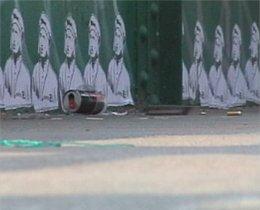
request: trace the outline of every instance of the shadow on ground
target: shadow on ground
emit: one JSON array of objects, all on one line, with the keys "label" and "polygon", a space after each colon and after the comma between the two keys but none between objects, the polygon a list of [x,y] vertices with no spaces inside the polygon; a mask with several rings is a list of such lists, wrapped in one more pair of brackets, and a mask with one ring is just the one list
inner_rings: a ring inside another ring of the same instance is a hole
[{"label": "shadow on ground", "polygon": [[[80,148],[74,147],[70,148],[46,149],[31,149],[25,150],[15,149],[1,150],[3,155],[7,152],[14,151],[18,155],[6,156],[0,158],[0,171],[29,170],[33,169],[54,168],[82,164],[104,163],[107,162],[124,160],[147,157],[166,156],[174,156],[181,155],[185,156],[208,155],[260,155],[260,145],[241,145],[239,146],[185,146],[163,147],[121,147],[119,146],[115,148],[107,147],[84,147]],[[20,155],[18,154],[23,151],[26,151],[26,154]]]},{"label": "shadow on ground", "polygon": [[260,193],[254,192],[256,193],[232,193],[212,194],[184,195],[168,195],[142,194],[138,195],[134,194],[120,195],[79,195],[57,196],[35,196],[31,197],[15,196],[1,197],[0,202],[1,210],[56,210],[60,209],[65,210],[139,210],[221,210],[260,210]]}]

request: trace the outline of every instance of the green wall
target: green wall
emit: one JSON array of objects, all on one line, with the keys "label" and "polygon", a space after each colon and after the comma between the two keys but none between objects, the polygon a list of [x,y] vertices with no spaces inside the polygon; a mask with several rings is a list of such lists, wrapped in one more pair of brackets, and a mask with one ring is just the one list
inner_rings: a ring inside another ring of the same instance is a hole
[{"label": "green wall", "polygon": [[[180,102],[181,86],[180,70],[181,68],[180,56],[181,58],[179,32],[181,21],[181,1],[115,1],[108,1],[104,0],[94,1],[77,1],[61,0],[57,1],[45,0],[19,0],[15,1],[10,0],[6,1],[1,1],[1,66],[3,67],[10,53],[9,49],[10,33],[10,18],[12,10],[15,6],[19,8],[24,19],[25,27],[25,44],[24,59],[31,72],[37,60],[38,28],[38,20],[42,11],[45,10],[50,19],[53,35],[51,54],[51,61],[56,72],[58,73],[59,68],[64,59],[63,47],[64,41],[64,23],[67,13],[72,13],[77,25],[78,32],[77,55],[77,62],[82,72],[88,60],[88,22],[91,14],[93,13],[98,17],[101,27],[102,39],[100,60],[104,70],[107,72],[108,64],[113,55],[112,48],[114,24],[115,12],[118,9],[125,22],[127,33],[127,38],[125,60],[131,79],[133,96],[137,105],[158,104],[171,104]],[[171,59],[174,54],[175,60]]]},{"label": "green wall", "polygon": [[[166,1],[154,0],[140,1],[134,0],[130,1],[104,0],[93,1],[51,0],[0,0],[0,8],[1,45],[0,64],[2,68],[10,54],[9,48],[10,34],[10,17],[14,6],[20,8],[25,22],[25,61],[31,72],[37,60],[38,28],[38,21],[41,11],[45,10],[50,19],[54,38],[52,42],[51,59],[54,68],[57,73],[64,58],[63,48],[64,42],[64,22],[68,12],[72,13],[77,25],[78,32],[77,55],[77,62],[83,73],[88,58],[88,22],[92,12],[98,17],[101,27],[102,38],[100,59],[103,69],[107,72],[108,64],[113,55],[112,48],[115,12],[118,9],[124,20],[126,26],[127,38],[125,60],[131,79],[133,96],[137,105],[160,104],[181,104],[181,57],[185,62],[188,69],[191,65],[193,48],[194,28],[197,18],[201,21],[204,27],[206,38],[204,57],[207,72],[212,62],[214,32],[215,28],[219,23],[223,26],[226,44],[230,42],[232,28],[235,22],[241,26],[243,43],[242,60],[243,66],[248,56],[248,46],[251,21],[259,21],[259,1]],[[229,63],[230,45],[227,44],[225,54],[227,66]],[[181,25],[183,21],[185,26],[185,35],[181,37]]]},{"label": "green wall", "polygon": [[[51,24],[53,35],[51,54],[51,60],[54,70],[58,73],[60,67],[65,57],[63,52],[64,40],[64,25],[65,19],[68,13],[71,13],[74,18],[77,25],[78,34],[77,47],[77,62],[79,67],[83,72],[88,59],[88,25],[89,19],[92,13],[96,15],[100,23],[101,29],[101,35],[100,62],[105,72],[107,72],[108,64],[113,55],[112,49],[114,28],[114,24],[116,5],[125,22],[127,33],[127,40],[125,54],[125,62],[128,68],[132,83],[133,88],[135,88],[135,83],[134,83],[137,71],[136,64],[136,42],[135,38],[136,34],[136,1],[119,1],[114,3],[111,1],[67,1],[63,0],[55,1],[28,1],[17,1],[1,1],[1,66],[4,68],[5,63],[10,54],[9,48],[10,34],[10,19],[12,10],[15,6],[19,8],[23,16],[25,27],[25,41],[24,60],[32,73],[33,66],[37,61],[38,29],[38,22],[40,15],[43,10],[48,14]],[[129,8],[134,8],[130,13]]]},{"label": "green wall", "polygon": [[182,6],[182,14],[184,25],[185,30],[185,34],[183,38],[183,58],[188,69],[191,66],[192,60],[194,32],[195,25],[197,20],[201,22],[203,27],[206,39],[204,45],[204,62],[206,71],[209,71],[210,67],[213,62],[214,34],[217,25],[221,25],[223,29],[225,41],[224,60],[224,71],[226,71],[230,63],[231,41],[232,30],[235,23],[237,23],[241,30],[242,37],[241,60],[241,65],[243,69],[246,61],[249,57],[249,48],[251,24],[255,21],[259,24],[260,2],[255,0],[256,1],[183,1]]},{"label": "green wall", "polygon": [[[25,40],[28,53],[28,58],[33,65],[37,60],[38,28],[38,22],[40,15],[43,10],[48,14],[51,24],[53,34],[52,49],[52,58],[55,69],[58,69],[64,58],[63,50],[64,40],[64,22],[67,14],[70,12],[76,21],[78,32],[77,57],[78,64],[83,69],[88,59],[87,51],[88,49],[88,22],[91,14],[94,13],[98,18],[100,22],[102,35],[101,55],[100,58],[104,68],[106,67],[113,54],[112,47],[114,24],[115,13],[112,1],[49,1],[27,1],[18,1],[17,5],[20,9],[25,23]],[[135,8],[136,1],[128,1],[126,2],[118,2],[118,8],[124,19],[127,29],[127,51],[126,56],[127,63],[135,63],[129,58],[135,57],[134,49],[135,47],[134,41],[135,31],[130,29],[135,28],[136,23],[135,20],[136,15],[135,10],[128,12],[127,8],[131,7]],[[16,4],[11,0],[1,2],[1,42],[3,50],[2,51],[2,66],[9,55],[10,25],[10,18],[12,10]]]}]

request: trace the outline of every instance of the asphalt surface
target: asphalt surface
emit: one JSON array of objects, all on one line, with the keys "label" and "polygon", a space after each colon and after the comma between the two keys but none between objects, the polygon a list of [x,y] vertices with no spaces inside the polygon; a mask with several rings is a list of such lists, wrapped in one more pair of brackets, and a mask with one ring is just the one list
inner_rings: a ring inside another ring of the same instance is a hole
[{"label": "asphalt surface", "polygon": [[225,111],[219,111],[209,110],[208,115],[200,115],[200,110],[196,110],[188,115],[178,116],[146,116],[142,114],[134,114],[126,116],[115,116],[111,115],[107,116],[87,116],[78,114],[70,115],[53,115],[49,116],[39,115],[29,115],[13,116],[1,121],[1,132],[0,137],[3,139],[13,139],[17,138],[45,140],[95,140],[140,137],[144,137],[164,135],[191,135],[224,134],[254,133],[259,131],[260,123],[260,109],[247,109],[242,115],[233,117],[227,116]]},{"label": "asphalt surface", "polygon": [[200,115],[200,110],[193,111],[188,116],[146,116],[142,114],[133,114],[125,116],[43,115],[31,115],[9,116],[1,122],[1,139],[31,139],[62,142],[62,147],[56,148],[20,149],[16,148],[0,148],[0,210],[55,210],[59,209],[70,210],[100,210],[158,210],[221,210],[260,210],[260,112],[256,109],[244,110],[242,116],[230,117],[223,111],[210,111],[205,115]]}]

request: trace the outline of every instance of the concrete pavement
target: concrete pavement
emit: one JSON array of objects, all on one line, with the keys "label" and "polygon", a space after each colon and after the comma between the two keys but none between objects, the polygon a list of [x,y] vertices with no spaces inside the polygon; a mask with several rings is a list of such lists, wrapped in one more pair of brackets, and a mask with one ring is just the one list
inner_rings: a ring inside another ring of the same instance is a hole
[{"label": "concrete pavement", "polygon": [[186,116],[148,117],[140,114],[121,117],[115,116],[108,116],[88,117],[80,115],[68,116],[52,116],[45,119],[41,118],[31,119],[8,119],[1,121],[1,138],[24,138],[48,140],[61,140],[63,147],[57,148],[29,149],[0,149],[0,210],[49,210],[66,209],[116,210],[127,209],[154,210],[158,209],[173,210],[214,210],[224,209],[253,210],[260,210],[260,123],[260,116],[258,112],[246,112],[240,117],[228,117],[220,113],[210,113],[204,117],[196,113]]}]

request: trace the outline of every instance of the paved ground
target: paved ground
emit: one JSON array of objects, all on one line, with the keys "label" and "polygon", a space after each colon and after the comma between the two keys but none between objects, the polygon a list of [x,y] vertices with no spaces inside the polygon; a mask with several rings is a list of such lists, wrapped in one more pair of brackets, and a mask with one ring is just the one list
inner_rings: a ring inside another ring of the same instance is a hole
[{"label": "paved ground", "polygon": [[260,125],[260,109],[246,109],[242,116],[236,117],[227,117],[225,111],[218,111],[210,110],[207,115],[200,115],[200,110],[192,111],[189,115],[181,116],[146,116],[142,114],[138,114],[125,116],[100,116],[88,117],[84,115],[53,115],[49,116],[37,115],[29,115],[13,116],[1,121],[1,138],[25,138],[47,140],[90,140],[111,139],[124,138],[143,137],[163,135],[195,135],[218,134],[236,134],[253,133],[257,132]]},{"label": "paved ground", "polygon": [[100,210],[154,210],[160,209],[179,210],[218,210],[222,209],[251,210],[260,210],[260,111],[251,109],[245,111],[242,116],[234,117],[227,117],[224,112],[211,111],[206,115],[200,115],[198,110],[187,116],[171,116],[149,117],[139,114],[120,117],[116,116],[109,116],[87,117],[82,115],[66,116],[62,115],[48,116],[36,116],[29,120],[28,116],[10,117],[1,121],[1,139],[9,139],[24,138],[44,140],[62,140],[62,147],[58,148],[30,149],[8,149],[0,148],[0,210],[55,210],[60,209],[71,210]]}]

